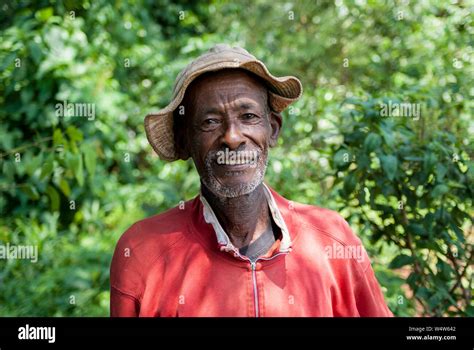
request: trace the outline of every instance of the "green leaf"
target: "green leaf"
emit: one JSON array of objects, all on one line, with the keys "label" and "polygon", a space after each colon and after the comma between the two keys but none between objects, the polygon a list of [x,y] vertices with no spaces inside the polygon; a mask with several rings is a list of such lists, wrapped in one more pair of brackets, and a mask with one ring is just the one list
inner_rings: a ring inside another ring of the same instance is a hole
[{"label": "green leaf", "polygon": [[16,170],[14,160],[10,161],[3,161],[3,171],[2,175],[4,175],[9,181],[14,182],[14,177]]},{"label": "green leaf", "polygon": [[18,58],[18,53],[16,52],[12,52],[7,55],[7,56],[3,58],[0,67],[0,71],[4,71],[5,70],[11,65],[12,65],[16,58]]},{"label": "green leaf", "polygon": [[344,181],[343,188],[346,195],[350,195],[354,190],[357,184],[356,175],[355,177],[354,173],[350,173],[345,176]]},{"label": "green leaf", "polygon": [[36,18],[37,19],[42,22],[46,22],[53,14],[53,8],[51,7],[46,7],[48,8],[44,8],[36,12],[35,16]]},{"label": "green leaf", "polygon": [[65,145],[65,141],[62,133],[60,129],[55,129],[53,135],[53,143],[54,147],[60,146],[60,145],[64,146]]},{"label": "green leaf", "polygon": [[420,224],[410,223],[406,228],[406,230],[408,233],[415,234],[419,236],[424,236],[426,235],[426,231],[422,225]]},{"label": "green leaf", "polygon": [[31,88],[26,87],[22,89],[20,94],[22,103],[24,104],[28,104],[31,100],[32,99],[34,94],[34,90]]},{"label": "green leaf", "polygon": [[380,136],[378,134],[374,133],[369,133],[369,134],[365,140],[364,143],[364,148],[367,153],[374,151],[379,148],[382,142],[382,140]]},{"label": "green leaf", "polygon": [[30,42],[28,45],[31,56],[32,57],[35,64],[38,65],[41,63],[42,55],[41,47],[36,43],[34,42]]},{"label": "green leaf", "polygon": [[409,161],[411,161],[416,162],[423,161],[423,158],[422,157],[412,156],[406,156],[402,158]]},{"label": "green leaf", "polygon": [[54,169],[54,158],[51,154],[43,164],[41,174],[40,179],[44,180],[45,179],[51,175]]},{"label": "green leaf", "polygon": [[60,180],[59,187],[65,196],[68,197],[70,196],[71,190],[67,181],[64,178]]},{"label": "green leaf", "polygon": [[25,169],[28,175],[31,176],[39,169],[41,168],[41,164],[43,163],[43,153],[39,153],[38,155],[34,157],[26,164]]},{"label": "green leaf", "polygon": [[450,180],[448,182],[448,186],[452,188],[465,189],[466,187],[464,185],[454,181]]},{"label": "green leaf", "polygon": [[357,163],[358,169],[363,170],[365,170],[364,171],[370,167],[370,164],[371,160],[368,155],[364,153],[360,153],[357,157]]},{"label": "green leaf", "polygon": [[48,185],[46,192],[50,200],[50,204],[52,212],[53,211],[57,211],[59,210],[60,198],[58,193],[55,188],[50,185]]},{"label": "green leaf", "polygon": [[81,141],[83,140],[83,134],[80,130],[75,127],[71,125],[69,127],[68,125],[66,132],[72,142]]},{"label": "green leaf", "polygon": [[393,128],[392,129],[393,124],[387,121],[383,121],[381,125],[381,132],[386,144],[390,147],[393,147],[395,140]]},{"label": "green leaf", "polygon": [[440,184],[436,186],[435,187],[431,192],[431,196],[434,198],[441,197],[449,191],[449,187],[447,185],[443,184]]},{"label": "green leaf", "polygon": [[389,268],[393,269],[397,269],[403,266],[410,264],[412,264],[414,261],[413,257],[403,254],[401,254],[397,256],[390,262],[389,267]]},{"label": "green leaf", "polygon": [[95,172],[97,155],[94,149],[88,145],[83,147],[82,146],[83,150],[85,166],[89,175],[92,177],[93,176]]},{"label": "green leaf", "polygon": [[406,281],[407,281],[408,284],[411,285],[411,286],[416,284],[421,278],[421,276],[415,272],[411,272]]},{"label": "green leaf", "polygon": [[441,181],[445,176],[448,170],[446,166],[445,167],[442,163],[438,163],[436,166],[436,176],[438,181]]},{"label": "green leaf", "polygon": [[429,152],[425,154],[424,159],[423,169],[425,173],[430,173],[436,164],[437,162],[437,158],[435,154],[431,152]]},{"label": "green leaf", "polygon": [[388,179],[391,181],[395,178],[398,165],[398,161],[396,156],[391,155],[383,155],[379,157],[381,162],[382,168]]},{"label": "green leaf", "polygon": [[66,156],[66,163],[69,169],[70,169],[74,176],[77,180],[79,185],[82,186],[84,182],[83,163],[81,154],[73,153],[68,153]]},{"label": "green leaf", "polygon": [[76,158],[74,170],[74,173],[79,185],[82,187],[84,183],[84,178],[83,165],[82,156],[79,154],[77,154],[73,156]]},{"label": "green leaf", "polygon": [[463,234],[463,231],[456,225],[452,223],[451,222],[450,226],[453,231],[454,231],[459,242],[465,242],[465,238]]},{"label": "green leaf", "polygon": [[350,164],[352,157],[352,156],[347,149],[340,148],[342,149],[338,150],[334,156],[334,164],[336,168],[336,169],[343,170],[347,168]]},{"label": "green leaf", "polygon": [[21,188],[24,193],[31,199],[34,200],[38,200],[40,197],[37,190],[33,185],[29,184],[26,186]]}]

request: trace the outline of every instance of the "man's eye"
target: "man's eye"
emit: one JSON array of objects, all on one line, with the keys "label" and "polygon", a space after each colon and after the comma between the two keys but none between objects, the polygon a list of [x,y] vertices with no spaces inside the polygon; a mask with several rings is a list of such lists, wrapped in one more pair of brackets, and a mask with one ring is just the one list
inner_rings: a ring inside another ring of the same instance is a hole
[{"label": "man's eye", "polygon": [[247,113],[243,115],[243,119],[248,120],[250,120],[253,119],[258,117],[254,114],[252,113]]},{"label": "man's eye", "polygon": [[206,119],[203,122],[204,125],[214,125],[220,122],[216,119],[210,118]]}]

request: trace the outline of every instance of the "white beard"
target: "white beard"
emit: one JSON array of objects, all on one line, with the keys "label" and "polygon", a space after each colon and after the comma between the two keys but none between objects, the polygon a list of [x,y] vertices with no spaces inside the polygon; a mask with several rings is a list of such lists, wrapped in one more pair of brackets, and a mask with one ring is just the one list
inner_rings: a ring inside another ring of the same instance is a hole
[{"label": "white beard", "polygon": [[268,163],[268,148],[266,148],[267,151],[258,150],[258,159],[256,165],[256,173],[253,179],[248,183],[241,184],[234,186],[225,186],[220,183],[213,172],[212,164],[215,160],[217,152],[209,152],[205,160],[206,175],[201,178],[204,185],[215,195],[219,197],[233,198],[248,194],[254,191],[263,181]]}]

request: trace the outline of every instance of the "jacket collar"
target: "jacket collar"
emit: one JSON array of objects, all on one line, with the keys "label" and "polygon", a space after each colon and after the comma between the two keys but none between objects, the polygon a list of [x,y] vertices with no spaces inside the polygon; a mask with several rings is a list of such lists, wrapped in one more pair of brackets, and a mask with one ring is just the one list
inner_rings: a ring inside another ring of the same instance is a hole
[{"label": "jacket collar", "polygon": [[[221,251],[231,252],[235,254],[239,254],[237,248],[232,243],[229,237],[220,224],[212,208],[205,198],[202,193],[198,196],[203,207],[202,210],[204,221],[208,224],[212,225],[216,236],[217,242]],[[279,252],[286,253],[290,251],[292,243],[290,234],[286,223],[283,217],[272,193],[265,183],[263,183],[264,191],[272,217],[276,225],[280,228],[282,235],[281,241],[279,245]]]}]

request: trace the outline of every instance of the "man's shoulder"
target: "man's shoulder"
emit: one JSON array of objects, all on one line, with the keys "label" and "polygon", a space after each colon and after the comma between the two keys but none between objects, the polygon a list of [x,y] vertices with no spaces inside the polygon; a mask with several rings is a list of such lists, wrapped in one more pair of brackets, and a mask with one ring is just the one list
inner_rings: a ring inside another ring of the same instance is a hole
[{"label": "man's shoulder", "polygon": [[190,214],[187,209],[190,206],[184,203],[166,211],[141,220],[136,222],[122,234],[117,245],[130,247],[131,249],[150,250],[158,252],[171,246],[182,239],[186,233]]},{"label": "man's shoulder", "polygon": [[314,256],[315,249],[320,249],[326,253],[335,255],[343,253],[348,258],[340,259],[331,259],[333,263],[342,263],[350,261],[355,261],[364,272],[370,264],[370,260],[360,239],[352,230],[347,222],[338,212],[329,209],[307,204],[295,203],[294,206],[295,212],[298,218],[299,232],[301,243],[305,247],[304,251]]},{"label": "man's shoulder", "polygon": [[164,212],[139,221],[130,226],[121,236],[117,243],[110,268],[110,275],[111,285],[122,293],[139,298],[143,290],[148,273],[151,267],[161,266],[154,263],[166,256],[174,247],[178,247],[183,242],[187,232],[191,206],[189,201]]},{"label": "man's shoulder", "polygon": [[280,210],[284,216],[288,215],[292,217],[291,222],[305,232],[317,237],[322,235],[330,239],[345,245],[351,245],[360,244],[359,238],[354,234],[346,220],[337,212],[333,210],[313,205],[296,202],[288,199],[284,197],[273,189],[269,188]]},{"label": "man's shoulder", "polygon": [[338,242],[344,245],[349,245],[360,244],[360,240],[354,233],[345,219],[337,211],[313,205],[298,203],[293,203],[300,227],[304,230],[311,232],[314,234],[325,236],[330,239]]}]

